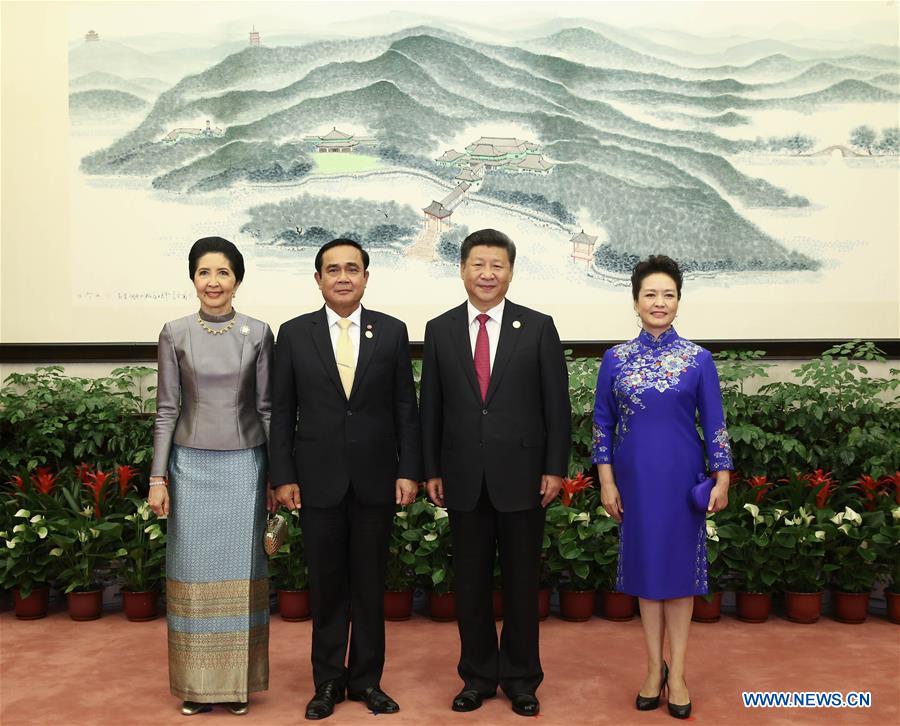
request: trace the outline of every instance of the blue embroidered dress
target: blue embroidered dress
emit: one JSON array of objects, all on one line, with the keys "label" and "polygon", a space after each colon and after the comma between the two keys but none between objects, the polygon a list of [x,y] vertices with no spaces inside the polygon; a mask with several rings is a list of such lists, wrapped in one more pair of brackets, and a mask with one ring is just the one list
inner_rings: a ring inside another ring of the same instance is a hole
[{"label": "blue embroidered dress", "polygon": [[[617,590],[648,599],[668,599],[707,593],[707,562],[705,516],[691,508],[689,491],[705,471],[731,470],[732,462],[717,372],[710,352],[680,336],[670,327],[656,339],[643,329],[637,339],[608,349],[599,370],[594,412],[593,462],[612,465],[624,512],[620,532]],[[698,411],[705,449],[695,424]]]}]

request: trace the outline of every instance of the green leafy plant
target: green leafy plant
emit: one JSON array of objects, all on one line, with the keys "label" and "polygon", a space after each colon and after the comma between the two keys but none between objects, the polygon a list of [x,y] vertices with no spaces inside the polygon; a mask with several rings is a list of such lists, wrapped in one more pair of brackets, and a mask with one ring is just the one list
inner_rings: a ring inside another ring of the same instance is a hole
[{"label": "green leafy plant", "polygon": [[159,520],[150,508],[147,502],[132,494],[125,499],[131,511],[123,515],[123,520],[121,546],[116,553],[118,564],[118,574],[127,589],[136,592],[158,591],[165,577],[165,567],[166,545],[165,520]]},{"label": "green leafy plant", "polygon": [[144,378],[154,373],[154,369],[143,367],[116,368],[109,376],[94,379],[65,376],[61,366],[46,366],[29,373],[10,373],[0,391],[0,427],[3,442],[0,446],[0,474],[5,480],[20,470],[32,471],[41,466],[48,466],[55,470],[68,468],[86,460],[93,461],[108,470],[115,462],[128,461],[143,466],[149,464],[152,453],[153,400],[146,396],[154,387],[143,387]]},{"label": "green leafy plant", "polygon": [[707,513],[706,524],[707,574],[708,594],[704,596],[707,601],[711,601],[714,594],[726,588],[728,571],[724,558],[721,554],[721,542],[718,532],[718,524],[726,522],[727,512],[720,512],[715,514]]},{"label": "green leafy plant", "polygon": [[720,539],[720,554],[729,572],[729,581],[735,590],[753,593],[768,593],[781,576],[781,564],[779,559],[771,556],[770,545],[775,526],[774,511],[768,506],[745,502],[738,510],[732,509],[732,516],[727,518],[727,522],[717,525],[717,532]]},{"label": "green leafy plant", "polygon": [[879,574],[877,541],[873,539],[886,523],[885,511],[864,512],[860,513],[849,507],[845,507],[843,511],[833,513],[829,520],[837,528],[837,534],[827,551],[827,561],[831,567],[831,584],[834,589],[842,592],[855,593],[869,592]]},{"label": "green leafy plant", "polygon": [[601,575],[601,566],[604,562],[603,543],[599,535],[600,529],[599,523],[603,520],[603,528],[608,528],[606,522],[607,518],[597,513],[596,509],[592,512],[564,505],[560,500],[553,503],[547,508],[545,530],[550,542],[547,560],[547,567],[551,576],[560,587],[581,591],[594,590],[598,587]]},{"label": "green leafy plant", "polygon": [[436,506],[423,497],[414,502],[409,509],[417,526],[411,526],[403,535],[413,546],[414,572],[424,587],[438,594],[446,594],[454,591],[454,574],[452,564],[452,543],[448,516],[446,508]]},{"label": "green leafy plant", "polygon": [[4,545],[2,566],[0,566],[0,580],[4,589],[18,590],[22,597],[27,597],[35,588],[47,585],[50,579],[49,573],[51,541],[49,537],[49,525],[43,513],[22,508],[9,512],[17,503],[14,498],[6,497],[3,501],[3,507],[6,512],[4,528],[0,533]]},{"label": "green leafy plant", "polygon": [[284,543],[275,554],[269,558],[269,569],[270,577],[277,589],[290,590],[308,590],[308,566],[305,558],[299,510],[282,510],[278,512],[285,517],[287,530]]},{"label": "green leafy plant", "polygon": [[784,591],[798,593],[817,593],[823,590],[835,565],[825,560],[830,543],[834,542],[837,532],[835,525],[830,521],[831,509],[820,509],[801,505],[797,510],[786,511],[781,509],[772,510],[776,521],[771,548],[771,556],[781,559],[781,572],[778,584]]},{"label": "green leafy plant", "polygon": [[571,442],[568,472],[572,478],[592,467],[592,451],[593,417],[597,378],[599,367],[599,359],[593,357],[573,358],[571,349],[565,350],[569,379],[569,393],[571,409]]},{"label": "green leafy plant", "polygon": [[433,521],[434,517],[433,507],[429,504],[423,493],[407,507],[396,512],[390,538],[385,586],[386,590],[396,592],[410,590],[415,584],[417,574],[416,570],[417,564],[425,564],[418,561],[416,553],[418,544],[421,538],[421,529],[426,521]]}]

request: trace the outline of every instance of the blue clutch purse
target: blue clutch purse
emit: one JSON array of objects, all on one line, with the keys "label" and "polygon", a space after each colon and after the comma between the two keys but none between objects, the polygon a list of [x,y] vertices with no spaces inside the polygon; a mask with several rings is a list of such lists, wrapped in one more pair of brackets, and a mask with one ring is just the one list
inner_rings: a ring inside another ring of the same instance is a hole
[{"label": "blue clutch purse", "polygon": [[690,498],[691,504],[695,511],[706,513],[708,509],[710,494],[715,483],[713,479],[703,474],[698,474],[698,483],[691,488],[690,493]]}]

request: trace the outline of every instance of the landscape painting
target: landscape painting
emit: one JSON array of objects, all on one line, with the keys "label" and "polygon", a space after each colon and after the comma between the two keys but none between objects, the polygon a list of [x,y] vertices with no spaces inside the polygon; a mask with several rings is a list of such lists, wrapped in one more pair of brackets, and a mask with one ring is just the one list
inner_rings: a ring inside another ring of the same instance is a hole
[{"label": "landscape painting", "polygon": [[[177,3],[137,3],[70,3],[68,59],[73,279],[79,305],[113,307],[152,319],[154,308],[194,305],[184,257],[192,241],[219,234],[235,242],[247,258],[247,281],[237,303],[274,324],[321,303],[311,278],[316,248],[336,236],[357,238],[373,255],[367,303],[408,320],[412,339],[420,339],[426,319],[463,300],[458,271],[460,241],[471,231],[490,226],[507,232],[519,247],[511,299],[555,314],[564,340],[618,339],[633,334],[628,277],[635,261],[657,252],[675,257],[685,272],[685,334],[702,339],[898,337],[898,215],[900,66],[895,5],[876,3],[778,3],[762,14],[750,3]],[[157,320],[140,337],[154,339]]]}]

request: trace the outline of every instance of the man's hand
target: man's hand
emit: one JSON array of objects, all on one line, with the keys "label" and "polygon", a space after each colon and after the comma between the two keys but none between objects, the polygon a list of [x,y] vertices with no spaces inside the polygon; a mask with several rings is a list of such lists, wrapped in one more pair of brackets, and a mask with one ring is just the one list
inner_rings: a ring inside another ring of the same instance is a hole
[{"label": "man's hand", "polygon": [[542,495],[541,506],[546,507],[557,497],[562,486],[562,477],[553,475],[543,474],[541,480],[540,494]]},{"label": "man's hand", "polygon": [[278,504],[275,499],[274,493],[271,487],[267,485],[266,490],[266,508],[269,513],[275,513],[278,508]]},{"label": "man's hand", "polygon": [[395,485],[396,499],[396,504],[404,506],[412,503],[415,499],[418,492],[418,482],[410,479],[398,478]]},{"label": "man's hand", "polygon": [[436,505],[441,507],[445,506],[444,501],[444,496],[442,478],[438,477],[427,479],[426,487],[428,495],[432,502]]},{"label": "man's hand", "polygon": [[295,510],[301,508],[301,499],[299,486],[295,483],[289,483],[277,487],[274,492],[275,500],[281,505],[290,510]]}]

